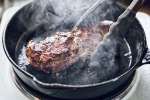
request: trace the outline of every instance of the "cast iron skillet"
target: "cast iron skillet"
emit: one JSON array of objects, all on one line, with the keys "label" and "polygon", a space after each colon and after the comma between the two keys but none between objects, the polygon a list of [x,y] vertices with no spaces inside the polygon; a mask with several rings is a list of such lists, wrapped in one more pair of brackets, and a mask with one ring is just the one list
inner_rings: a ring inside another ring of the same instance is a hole
[{"label": "cast iron skillet", "polygon": [[[71,85],[61,84],[45,83],[41,81],[31,74],[24,70],[20,68],[20,66],[16,64],[15,51],[16,45],[21,35],[27,30],[26,28],[19,19],[19,17],[20,13],[30,6],[30,4],[28,4],[16,12],[9,22],[3,34],[3,45],[5,53],[9,60],[13,66],[13,68],[16,73],[23,82],[32,88],[44,94],[49,95],[55,97],[66,99],[84,99],[91,98],[99,96],[103,96],[115,90],[119,87],[123,86],[131,77],[134,73],[136,69],[144,64],[149,64],[150,62],[148,59],[149,58],[147,45],[146,43],[146,39],[144,31],[137,19],[134,21],[130,28],[125,36],[126,39],[128,43],[132,53],[132,62],[130,68],[126,71],[120,75],[114,78],[107,81],[102,82],[93,84],[81,85]],[[100,18],[102,19],[106,19],[116,21],[118,17],[118,16],[125,10],[118,5],[113,3],[112,4],[108,4],[106,3],[105,7],[109,6],[117,8],[116,9],[115,13],[110,11],[106,14],[105,18]],[[109,16],[112,14],[113,18]]]}]

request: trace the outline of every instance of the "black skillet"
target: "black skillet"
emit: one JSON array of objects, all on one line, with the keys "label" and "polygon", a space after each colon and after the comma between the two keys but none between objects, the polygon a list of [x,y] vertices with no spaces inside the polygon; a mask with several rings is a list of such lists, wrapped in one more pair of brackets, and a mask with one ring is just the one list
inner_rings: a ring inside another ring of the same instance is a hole
[{"label": "black skillet", "polygon": [[[148,51],[145,34],[143,29],[138,20],[136,19],[133,21],[128,31],[125,35],[125,38],[129,47],[131,51],[132,61],[130,66],[126,66],[129,68],[123,72],[111,79],[101,82],[92,84],[76,85],[61,84],[55,83],[49,83],[44,81],[48,76],[43,75],[44,79],[34,75],[34,70],[32,73],[32,70],[28,70],[28,71],[23,69],[17,64],[16,55],[16,46],[19,40],[23,33],[27,32],[27,28],[26,27],[22,22],[23,21],[19,20],[21,13],[31,6],[31,3],[26,5],[17,11],[13,16],[9,22],[6,27],[6,30],[3,31],[3,45],[5,53],[12,65],[15,72],[19,77],[22,81],[30,87],[44,94],[49,95],[55,97],[66,99],[84,99],[91,98],[99,96],[101,97],[115,90],[119,87],[123,86],[133,75],[136,69],[141,66],[145,64],[149,64],[150,63],[149,58]],[[103,7],[104,11],[107,8],[115,8],[116,11],[111,11],[105,12],[107,16],[101,16],[101,18],[99,19],[105,20],[109,20],[116,21],[119,16],[120,15],[124,12],[124,8],[123,8],[119,5],[115,3],[108,3],[106,2]],[[44,29],[41,24],[38,28],[32,29],[31,33],[39,31],[43,32],[45,30]],[[26,21],[30,21],[30,17],[25,17]],[[32,11],[28,11],[32,14],[34,12]],[[105,13],[103,12],[99,12],[99,14]],[[113,14],[113,17],[109,16]]]}]

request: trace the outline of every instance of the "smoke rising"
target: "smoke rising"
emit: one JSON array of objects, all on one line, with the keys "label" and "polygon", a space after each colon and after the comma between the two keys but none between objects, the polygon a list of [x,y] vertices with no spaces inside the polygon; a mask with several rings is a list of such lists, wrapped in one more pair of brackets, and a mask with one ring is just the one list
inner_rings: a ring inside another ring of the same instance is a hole
[{"label": "smoke rising", "polygon": [[[79,19],[88,8],[98,0],[64,0],[66,1],[58,0],[35,0],[30,6],[26,7],[22,13],[19,18],[28,30],[35,28],[39,25],[43,24],[45,29],[46,30],[56,29],[56,26],[67,27],[72,28],[73,26]],[[94,25],[101,21],[105,19],[114,19],[114,15],[109,13],[109,12],[113,12],[117,10],[119,8],[114,7],[113,9],[111,6],[113,0],[105,0],[108,2],[105,2],[86,18],[81,24],[81,26],[90,26],[94,24]],[[108,6],[105,6],[106,5]],[[60,30],[60,27],[59,28]]]},{"label": "smoke rising", "polygon": [[[89,54],[85,57],[85,56],[80,57],[76,64],[72,65],[70,68],[65,71],[60,72],[53,75],[53,79],[50,76],[47,79],[47,75],[51,75],[51,73],[47,74],[43,73],[39,73],[30,68],[32,66],[27,66],[28,65],[26,62],[23,62],[25,58],[25,51],[23,48],[20,55],[18,61],[20,65],[24,65],[28,67],[27,68],[27,72],[28,71],[38,78],[45,82],[50,82],[55,79],[55,82],[63,83],[68,84],[90,84],[99,82],[113,78],[119,74],[121,68],[122,70],[124,66],[128,65],[128,61],[124,64],[119,62],[120,58],[122,61],[121,55],[123,55],[122,53],[126,53],[129,51],[128,50],[125,45],[121,45],[120,42],[123,43],[123,41],[119,39],[118,40],[118,41],[111,39],[105,39],[100,43],[95,51],[94,50],[92,54],[93,55]],[[67,31],[71,30],[80,17],[96,0],[42,0],[35,0],[32,4],[24,9],[19,16],[19,19],[26,28],[27,30],[26,34],[32,30],[36,30],[33,38],[37,38],[42,35],[49,36],[54,32],[59,31]],[[80,26],[81,27],[86,27],[90,28],[91,26],[96,25],[102,21],[105,20],[109,20],[116,21],[119,15],[120,14],[116,13],[120,8],[116,6],[113,2],[113,0],[105,0],[108,2],[104,2],[104,4],[99,7],[87,17],[84,19]],[[125,48],[123,52],[118,54],[118,48],[122,48],[121,47]],[[42,79],[45,75],[46,79],[47,80],[42,80]],[[39,39],[36,40],[39,41]],[[122,65],[122,67],[119,66]]]}]

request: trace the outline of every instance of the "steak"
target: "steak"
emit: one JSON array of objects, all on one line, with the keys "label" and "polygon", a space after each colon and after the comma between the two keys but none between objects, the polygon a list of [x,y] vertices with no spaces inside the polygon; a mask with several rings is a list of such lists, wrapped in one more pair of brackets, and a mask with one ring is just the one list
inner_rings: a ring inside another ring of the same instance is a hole
[{"label": "steak", "polygon": [[94,27],[89,28],[85,28],[77,29],[76,31],[72,32],[57,32],[52,36],[48,37],[45,39],[41,41],[37,42],[33,40],[30,40],[27,45],[26,51],[26,55],[30,64],[35,68],[36,68],[47,73],[51,72],[55,73],[65,69],[76,62],[81,56],[87,56],[91,54],[96,48],[100,41],[102,41],[104,34],[108,31],[110,24],[110,23],[103,22],[98,25]]}]

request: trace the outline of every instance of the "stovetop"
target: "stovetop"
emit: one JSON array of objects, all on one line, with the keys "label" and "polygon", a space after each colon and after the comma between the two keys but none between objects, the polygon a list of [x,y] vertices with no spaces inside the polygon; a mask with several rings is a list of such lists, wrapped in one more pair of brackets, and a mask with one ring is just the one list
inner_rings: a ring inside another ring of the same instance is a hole
[{"label": "stovetop", "polygon": [[[0,75],[0,84],[1,82],[0,89],[0,100],[28,100],[28,98],[22,93],[20,91],[13,82],[12,77],[11,79],[10,68],[11,66],[9,62],[4,54],[4,52],[2,48],[2,44],[0,40],[0,68],[1,66]],[[124,99],[125,100],[148,100],[150,97],[150,65],[145,65],[138,69],[138,78],[139,82],[137,81],[134,85],[134,86],[126,96]],[[137,16],[137,17],[140,21],[143,26],[147,36],[147,41],[150,48],[150,27],[149,29],[150,23],[150,16],[147,15],[142,13],[138,13]],[[4,29],[6,24],[9,20],[10,16],[19,8],[19,6],[8,9],[5,13],[4,16],[2,19],[0,30],[0,39],[2,35],[2,29]]]}]

